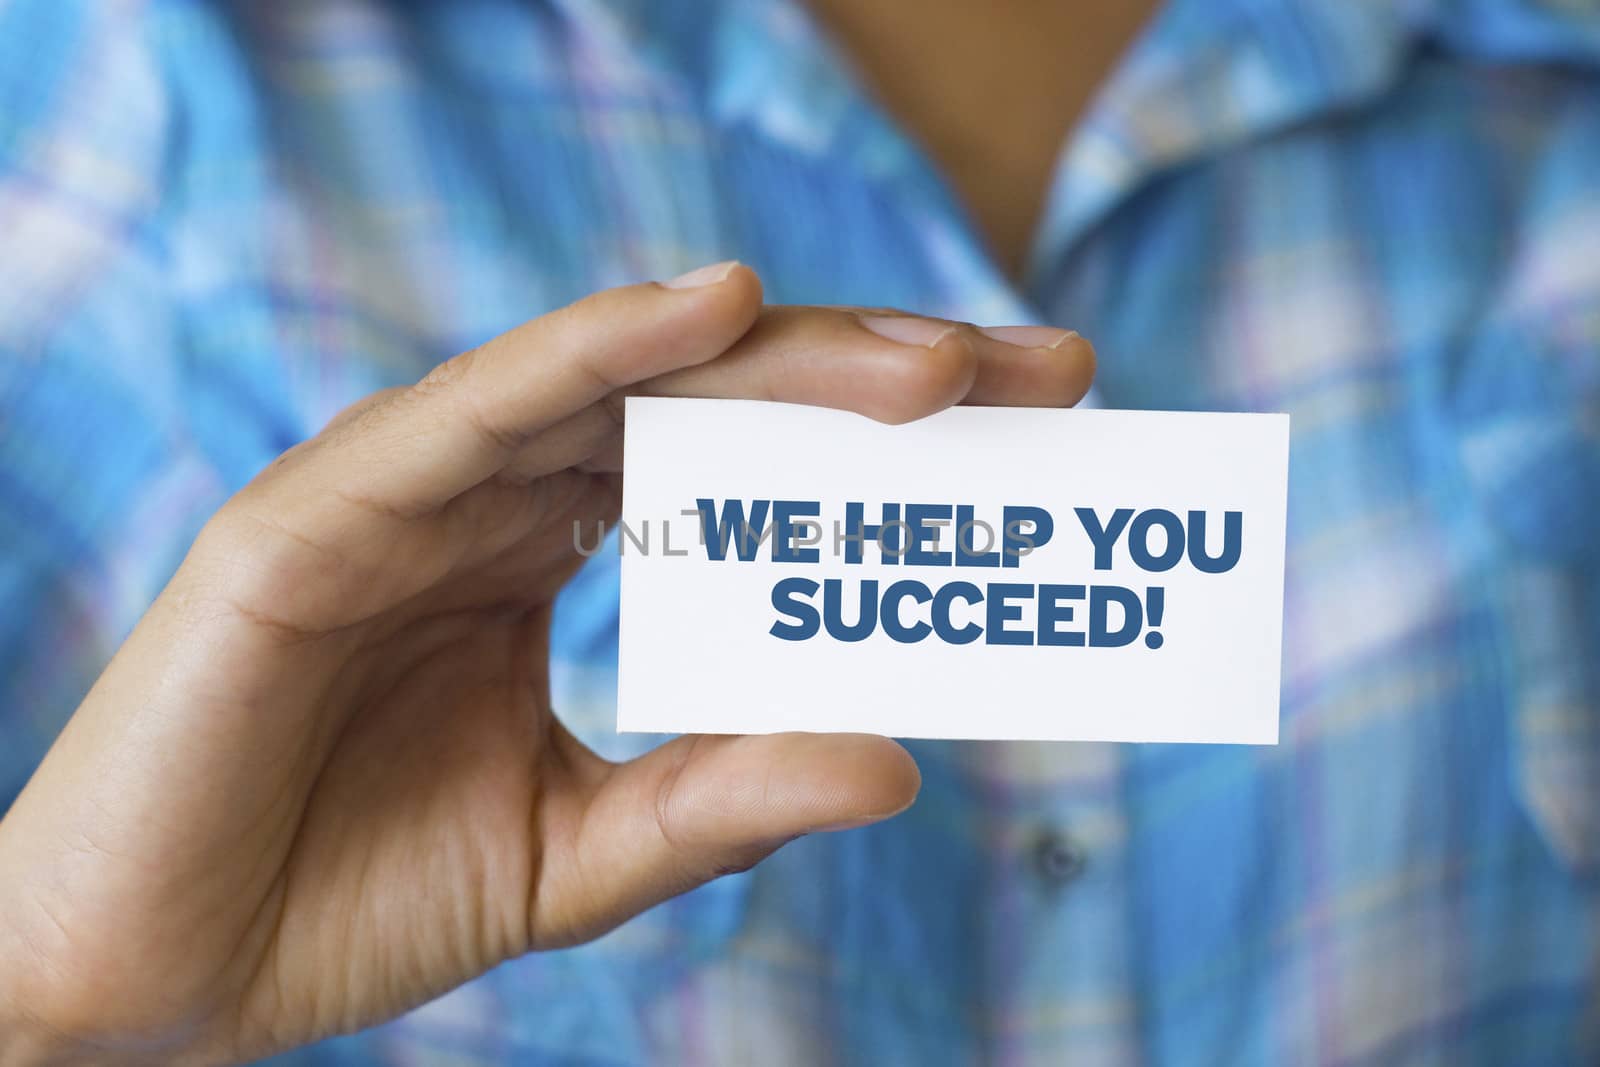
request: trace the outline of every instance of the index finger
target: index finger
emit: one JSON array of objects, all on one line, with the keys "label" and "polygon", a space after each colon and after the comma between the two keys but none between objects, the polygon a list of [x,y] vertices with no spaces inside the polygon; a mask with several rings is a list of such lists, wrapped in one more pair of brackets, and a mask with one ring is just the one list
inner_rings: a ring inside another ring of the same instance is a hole
[{"label": "index finger", "polygon": [[497,472],[543,429],[632,383],[713,359],[739,339],[755,321],[761,306],[761,284],[753,271],[733,261],[700,269],[666,283],[647,283],[606,290],[535,319],[439,365],[415,385],[377,403],[313,442],[304,463],[318,465],[316,481],[325,489],[397,515],[420,515],[432,512]]}]

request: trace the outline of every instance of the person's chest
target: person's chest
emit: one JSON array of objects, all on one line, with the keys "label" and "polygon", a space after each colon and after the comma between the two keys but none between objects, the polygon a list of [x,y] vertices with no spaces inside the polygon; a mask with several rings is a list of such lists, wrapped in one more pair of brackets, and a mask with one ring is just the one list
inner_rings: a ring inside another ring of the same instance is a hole
[{"label": "person's chest", "polygon": [[[753,1018],[781,1031],[763,982],[848,988],[859,1009],[921,1020],[942,1041],[948,1013],[1013,1018],[1018,1042],[1068,1041],[1076,1022],[1040,1006],[1098,989],[1118,1003],[1137,996],[1155,1032],[1192,1018],[1217,952],[1277,936],[1274,949],[1234,960],[1232,978],[1265,999],[1315,970],[1338,942],[1351,989],[1390,963],[1368,914],[1347,904],[1407,871],[1398,906],[1428,912],[1461,890],[1459,864],[1486,839],[1502,843],[1531,880],[1595,859],[1582,810],[1600,810],[1600,767],[1539,779],[1542,729],[1595,731],[1595,679],[1582,671],[1600,625],[1579,606],[1595,591],[1592,539],[1600,497],[1592,468],[1600,299],[1597,112],[1595,83],[1552,70],[1509,76],[1429,66],[1373,113],[1310,124],[1152,178],[1018,292],[1005,285],[958,218],[905,184],[704,116],[635,80],[597,86],[582,49],[549,53],[534,77],[462,82],[426,66],[385,68],[379,87],[280,67],[265,89],[252,167],[203,157],[187,185],[176,250],[192,327],[188,384],[257,444],[260,462],[368,390],[414,379],[437,360],[593,289],[735,255],[761,271],[770,301],[891,305],[982,321],[1037,316],[1082,330],[1099,348],[1101,402],[1118,407],[1288,411],[1293,419],[1282,746],[1265,750],[924,746],[925,801],[876,837],[817,844],[645,922],[688,929],[707,952],[706,988],[745,988]],[[558,615],[555,705],[581,737],[621,755],[610,717],[616,595],[614,558],[601,555],[582,574]],[[807,979],[751,961],[751,954],[834,961]],[[1427,939],[1413,947],[1423,969],[1465,950]],[[895,993],[895,982],[943,969],[930,994]],[[1354,1039],[1369,1026],[1357,997],[1337,1020]],[[1052,849],[1086,871],[1051,885]],[[219,305],[252,328],[212,333]],[[1107,1048],[1123,1048],[1123,1022],[1100,1020]],[[1045,457],[1039,476],[1095,456]]]}]

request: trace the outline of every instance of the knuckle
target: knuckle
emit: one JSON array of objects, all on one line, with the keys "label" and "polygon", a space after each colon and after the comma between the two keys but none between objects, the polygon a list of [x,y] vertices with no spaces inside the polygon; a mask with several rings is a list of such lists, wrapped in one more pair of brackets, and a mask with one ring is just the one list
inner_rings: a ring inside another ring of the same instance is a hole
[{"label": "knuckle", "polygon": [[265,493],[267,487],[300,468],[308,458],[317,452],[328,431],[324,430],[323,434],[296,443],[272,458],[236,496]]},{"label": "knuckle", "polygon": [[472,391],[463,390],[457,396],[457,408],[461,416],[478,436],[489,443],[491,447],[502,453],[515,453],[531,443],[535,435],[534,429],[497,416],[490,409],[493,401]]},{"label": "knuckle", "polygon": [[465,421],[472,431],[500,452],[512,452],[526,446],[534,437],[534,429],[519,424],[518,420],[499,416],[493,408],[504,400],[499,391],[484,384],[483,368],[490,361],[491,349],[498,341],[490,341],[439,364],[413,387],[413,395],[430,400],[444,399],[451,413]]},{"label": "knuckle", "polygon": [[351,576],[349,562],[294,528],[291,520],[271,517],[271,513],[235,499],[213,516],[199,532],[170,591],[189,625],[208,627],[223,619],[238,618],[278,638],[283,644],[297,644],[317,638],[345,623],[360,606],[359,602],[319,594],[330,587],[371,588],[371,576]]},{"label": "knuckle", "polygon": [[326,436],[349,427],[357,427],[369,419],[374,411],[382,409],[398,393],[404,391],[398,387],[389,387],[366,395],[348,404],[335,413],[324,426],[319,436]]},{"label": "knuckle", "polygon": [[413,392],[427,398],[459,387],[475,363],[481,360],[482,345],[467,350],[436,365],[411,387]]}]

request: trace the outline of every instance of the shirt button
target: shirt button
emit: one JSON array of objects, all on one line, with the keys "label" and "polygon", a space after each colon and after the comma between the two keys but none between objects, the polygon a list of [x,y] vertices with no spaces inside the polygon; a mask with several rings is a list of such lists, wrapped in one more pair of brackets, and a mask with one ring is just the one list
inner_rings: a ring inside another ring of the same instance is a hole
[{"label": "shirt button", "polygon": [[1059,831],[1047,829],[1038,833],[1032,846],[1031,859],[1034,872],[1041,882],[1048,887],[1058,889],[1067,885],[1081,876],[1087,865],[1087,856],[1079,845]]}]

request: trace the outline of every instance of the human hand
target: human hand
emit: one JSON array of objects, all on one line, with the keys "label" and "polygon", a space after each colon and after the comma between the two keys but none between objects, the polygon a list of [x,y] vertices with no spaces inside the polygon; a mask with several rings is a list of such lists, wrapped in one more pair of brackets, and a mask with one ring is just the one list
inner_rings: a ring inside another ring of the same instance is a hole
[{"label": "human hand", "polygon": [[612,289],[532,321],[437,368],[416,386],[379,392],[344,411],[320,434],[284,454],[220,509],[82,704],[0,826],[0,1062],[217,1062],[249,1059],[375,1023],[432,998],[511,957],[588,940],[657,902],[726,872],[745,869],[797,834],[869,824],[909,806],[920,781],[911,757],[890,739],[859,735],[685,736],[620,765],[589,752],[551,713],[546,682],[551,601],[578,564],[572,523],[615,518],[620,502],[621,396],[635,394],[765,398],[846,408],[886,421],[912,420],[956,402],[1070,405],[1087,390],[1094,355],[1082,340],[1025,327],[989,336],[969,326],[841,308],[764,308],[754,272],[720,264],[674,283]]}]

